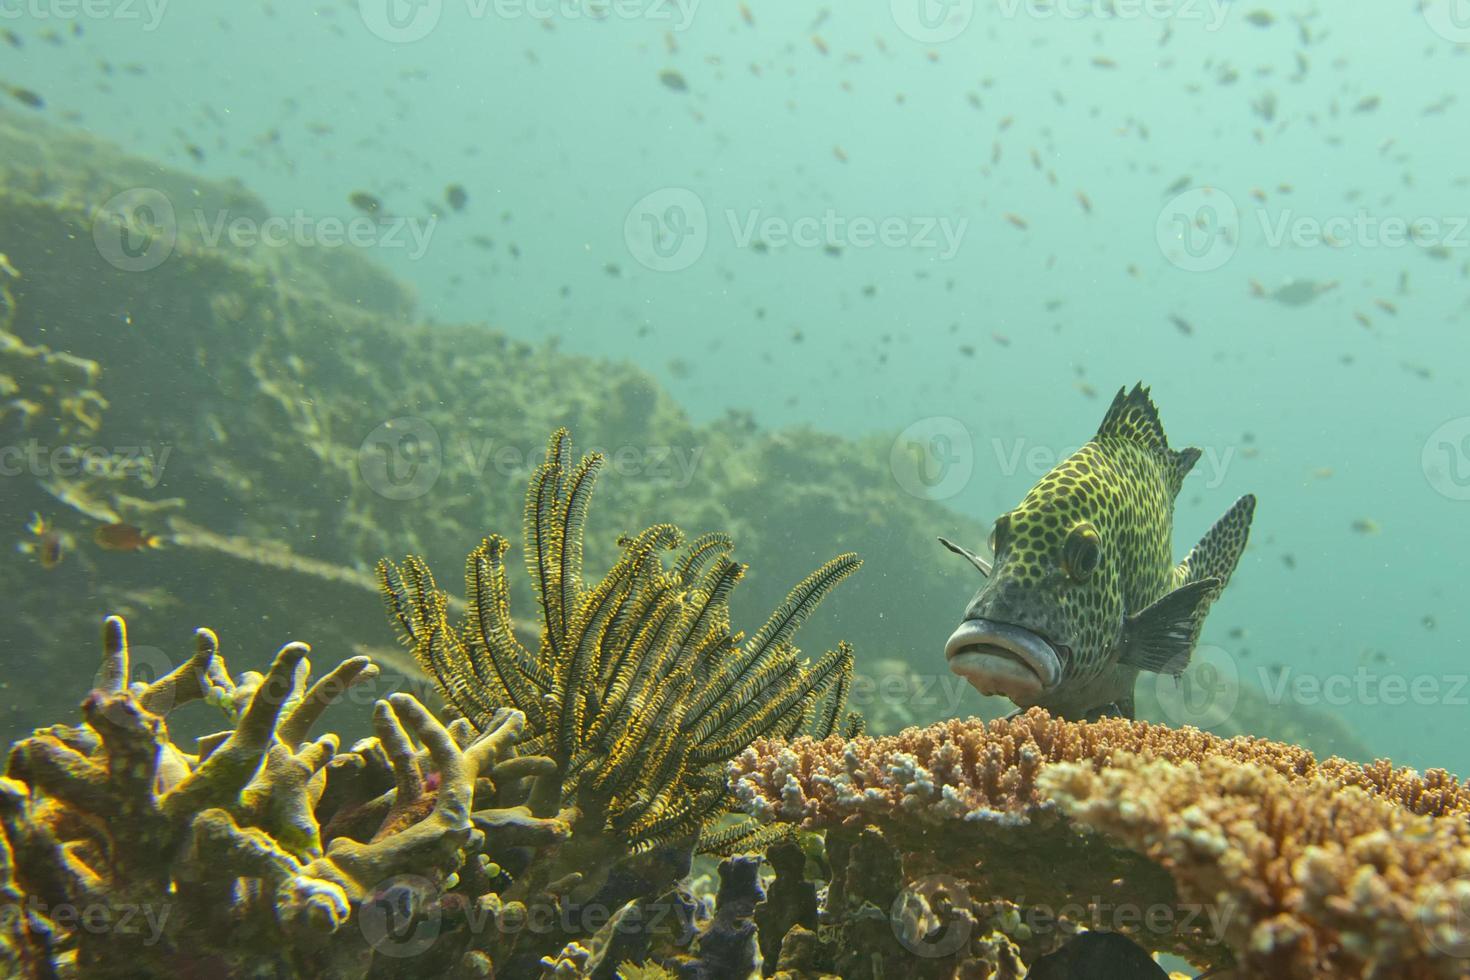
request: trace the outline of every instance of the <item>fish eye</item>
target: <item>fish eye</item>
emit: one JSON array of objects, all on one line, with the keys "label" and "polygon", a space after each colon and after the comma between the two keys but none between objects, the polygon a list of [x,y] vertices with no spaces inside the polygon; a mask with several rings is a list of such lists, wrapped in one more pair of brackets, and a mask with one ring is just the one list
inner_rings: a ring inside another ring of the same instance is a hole
[{"label": "fish eye", "polygon": [[1009,536],[1009,523],[1007,514],[1002,514],[996,521],[989,535],[988,545],[993,556],[998,556],[1001,549],[1007,545]]},{"label": "fish eye", "polygon": [[1061,562],[1063,570],[1074,581],[1083,581],[1093,573],[1100,563],[1101,551],[1101,538],[1094,526],[1087,522],[1082,522],[1071,529],[1063,545]]}]

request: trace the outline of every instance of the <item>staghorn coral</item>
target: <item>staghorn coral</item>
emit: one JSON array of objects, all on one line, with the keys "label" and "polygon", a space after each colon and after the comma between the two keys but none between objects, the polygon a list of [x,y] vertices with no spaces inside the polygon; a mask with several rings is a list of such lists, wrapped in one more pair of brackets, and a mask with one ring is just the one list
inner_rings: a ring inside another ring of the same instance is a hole
[{"label": "staghorn coral", "polygon": [[[955,721],[875,740],[762,742],[739,756],[730,767],[737,794],[757,817],[846,833],[871,823],[901,849],[910,876],[938,870],[963,878],[977,904],[1007,897],[1055,910],[1071,905],[1088,923],[1126,931],[1148,949],[1171,951],[1204,965],[1237,965],[1247,977],[1463,976],[1470,941],[1462,916],[1470,893],[1470,793],[1450,775],[1329,759],[1319,764],[1307,750],[1258,739],[1229,739],[1115,718],[1089,724],[1060,721],[1037,709],[1009,721]],[[1154,924],[1120,921],[1120,908],[1158,908],[1170,913]]]},{"label": "staghorn coral", "polygon": [[[546,815],[559,806],[573,807],[573,837],[564,871],[587,879],[575,883],[578,897],[594,895],[615,863],[668,844],[689,843],[732,805],[722,764],[759,737],[788,737],[809,726],[824,737],[842,723],[854,656],[845,643],[808,666],[790,638],[827,593],[861,564],[854,554],[840,555],[804,579],[748,642],[731,632],[727,600],[746,568],[730,558],[730,537],[712,532],[695,540],[669,568],[658,553],[680,546],[683,535],[673,525],[659,524],[621,540],[622,556],[598,583],[584,583],[582,575],[584,522],[602,456],[591,454],[573,465],[568,433],[555,432],[527,490],[524,529],[527,568],[539,606],[540,647],[532,654],[516,637],[509,611],[505,538],[492,534],[468,557],[466,574],[467,616],[457,628],[447,621],[448,601],[423,561],[411,556],[400,566],[384,561],[377,568],[388,612],[422,668],[437,681],[447,702],[478,728],[497,704],[513,705],[528,718],[524,749],[556,760],[533,809]],[[745,828],[724,828],[707,836],[703,846],[730,848]]]},{"label": "staghorn coral", "polygon": [[[445,727],[408,694],[394,694],[374,706],[376,736],[340,754],[335,734],[309,740],[309,730],[328,706],[377,673],[365,657],[348,660],[309,686],[308,647],[297,642],[282,648],[265,674],[228,675],[213,632],[200,629],[192,658],[153,683],[130,682],[130,655],[124,622],[108,617],[97,687],[82,704],[84,724],[47,728],[13,746],[0,787],[0,885],[8,902],[6,922],[30,923],[0,938],[0,958],[15,977],[332,976],[412,976],[428,969],[451,973],[473,962],[477,938],[437,944],[436,958],[404,960],[379,905],[386,900],[415,923],[429,920],[436,930],[465,904],[452,901],[454,888],[492,878],[488,847],[514,849],[564,838],[565,824],[533,817],[522,807],[495,807],[497,781],[508,785],[542,760],[511,756],[525,719],[513,709],[491,715],[480,733]],[[220,708],[233,727],[200,740],[198,754],[186,753],[170,740],[165,717],[181,706],[202,699]]]}]

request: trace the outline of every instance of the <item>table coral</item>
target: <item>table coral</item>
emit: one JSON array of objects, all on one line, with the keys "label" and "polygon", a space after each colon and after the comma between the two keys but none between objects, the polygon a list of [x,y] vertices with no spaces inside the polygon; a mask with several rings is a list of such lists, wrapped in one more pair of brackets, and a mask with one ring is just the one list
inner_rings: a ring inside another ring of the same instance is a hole
[{"label": "table coral", "polygon": [[[938,870],[966,879],[974,902],[1010,897],[1036,907],[1067,908],[1087,924],[1125,930],[1148,948],[1174,952],[1205,965],[1235,965],[1248,977],[1431,977],[1464,975],[1470,943],[1463,914],[1470,905],[1470,792],[1449,774],[1317,759],[1299,747],[1250,738],[1222,739],[1197,731],[1113,719],[1087,724],[1061,721],[1035,709],[1010,721],[953,721],[884,738],[758,743],[730,764],[731,778],[748,811],[768,821],[789,821],[811,831],[878,827],[903,851],[908,875]],[[1121,920],[1127,909],[1166,912],[1156,924]]]}]

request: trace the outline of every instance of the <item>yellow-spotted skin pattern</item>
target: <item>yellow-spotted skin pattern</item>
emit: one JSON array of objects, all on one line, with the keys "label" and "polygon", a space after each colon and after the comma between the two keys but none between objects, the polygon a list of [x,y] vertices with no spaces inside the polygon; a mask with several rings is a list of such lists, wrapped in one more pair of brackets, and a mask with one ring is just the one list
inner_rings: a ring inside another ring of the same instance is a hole
[{"label": "yellow-spotted skin pattern", "polygon": [[1037,703],[1080,717],[1100,703],[1119,702],[1130,712],[1135,669],[1117,663],[1126,620],[1183,584],[1214,576],[1220,582],[1199,609],[1188,645],[1192,646],[1206,611],[1233,569],[1247,536],[1254,498],[1244,498],[1184,562],[1176,566],[1171,556],[1173,505],[1183,479],[1198,458],[1199,449],[1171,450],[1147,389],[1140,385],[1119,391],[1095,437],[1045,475],[1013,510],[999,516],[990,541],[995,563],[990,578],[966,615],[1018,626],[1040,635],[1059,650],[1062,679]]}]

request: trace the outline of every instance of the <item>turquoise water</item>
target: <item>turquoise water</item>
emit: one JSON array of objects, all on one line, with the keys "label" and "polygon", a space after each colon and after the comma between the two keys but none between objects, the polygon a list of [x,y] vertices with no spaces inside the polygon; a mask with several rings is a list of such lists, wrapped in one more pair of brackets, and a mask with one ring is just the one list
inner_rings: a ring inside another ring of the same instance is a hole
[{"label": "turquoise water", "polygon": [[[424,317],[489,322],[515,335],[639,362],[701,420],[748,410],[765,426],[804,423],[848,437],[876,432],[900,441],[894,479],[986,521],[1015,502],[1057,456],[1088,438],[1118,385],[1150,383],[1173,443],[1205,449],[1175,519],[1179,555],[1243,492],[1260,497],[1252,545],[1204,637],[1224,668],[1273,691],[1282,670],[1310,685],[1283,692],[1346,718],[1373,750],[1410,764],[1470,770],[1462,733],[1470,717],[1463,560],[1470,538],[1470,405],[1463,374],[1470,267],[1470,181],[1464,169],[1470,13],[1449,4],[1056,3],[793,5],[656,4],[381,4],[101,4],[85,12],[57,0],[4,5],[3,23],[23,44],[0,46],[0,78],[44,98],[43,113],[176,167],[243,181],[282,215],[350,217],[357,192],[423,235],[369,246],[389,271],[416,284]],[[1269,292],[1290,281],[1333,286],[1299,307],[1252,295],[1252,280]],[[936,651],[967,596],[934,597]],[[911,445],[934,483],[913,482]],[[451,184],[468,196],[462,212],[444,203]],[[1394,223],[1424,222],[1408,241]]]}]

